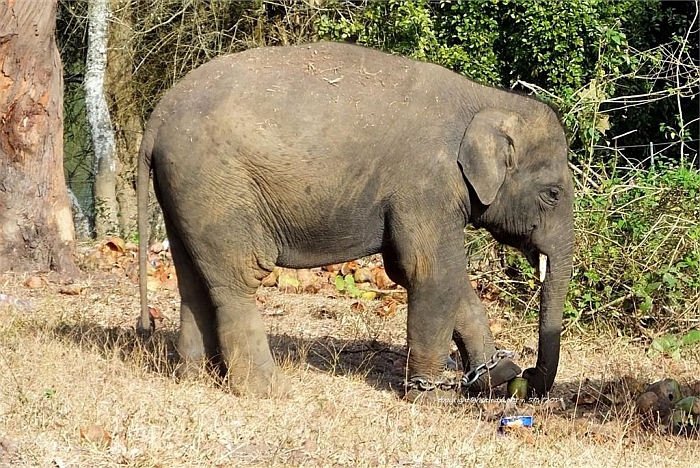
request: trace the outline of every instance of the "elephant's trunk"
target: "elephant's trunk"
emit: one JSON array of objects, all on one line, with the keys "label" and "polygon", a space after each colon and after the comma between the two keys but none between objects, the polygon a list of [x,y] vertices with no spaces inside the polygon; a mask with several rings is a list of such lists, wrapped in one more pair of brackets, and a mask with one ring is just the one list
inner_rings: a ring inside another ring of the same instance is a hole
[{"label": "elephant's trunk", "polygon": [[525,371],[525,376],[529,381],[530,388],[537,394],[542,395],[548,392],[552,386],[557,372],[560,352],[560,339],[564,305],[571,276],[572,266],[573,240],[573,226],[568,221],[566,226],[554,230],[557,234],[557,240],[549,244],[545,251],[539,251],[547,256],[547,268],[542,285],[540,297],[539,334],[538,355],[536,367]]}]

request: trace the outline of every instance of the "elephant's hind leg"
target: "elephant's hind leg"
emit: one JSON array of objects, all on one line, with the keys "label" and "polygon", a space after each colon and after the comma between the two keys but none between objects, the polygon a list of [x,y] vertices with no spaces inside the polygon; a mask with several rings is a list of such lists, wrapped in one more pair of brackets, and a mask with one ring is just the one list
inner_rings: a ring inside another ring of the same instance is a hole
[{"label": "elephant's hind leg", "polygon": [[231,285],[213,287],[211,293],[215,304],[218,324],[217,330],[221,351],[227,370],[227,385],[236,393],[267,397],[287,393],[284,379],[276,365],[269,347],[265,325],[255,302],[255,287],[243,291]]},{"label": "elephant's hind leg", "polygon": [[218,353],[218,339],[215,332],[216,328],[215,311],[207,290],[196,268],[182,242],[176,236],[169,234],[171,251],[178,278],[178,287],[181,298],[180,315],[180,329],[177,345],[177,349],[180,359],[176,372],[178,378],[192,378],[197,377],[205,370],[206,366]]}]

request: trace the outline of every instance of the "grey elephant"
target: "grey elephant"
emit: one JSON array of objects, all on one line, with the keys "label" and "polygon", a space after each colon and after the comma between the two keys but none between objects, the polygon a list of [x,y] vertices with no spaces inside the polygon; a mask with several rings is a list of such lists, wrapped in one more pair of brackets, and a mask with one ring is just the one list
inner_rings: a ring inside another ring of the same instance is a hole
[{"label": "grey elephant", "polygon": [[[179,281],[181,299],[178,373],[185,376],[200,372],[203,362],[220,356],[233,391],[264,395],[286,391],[284,380],[274,362],[254,296],[261,281],[274,267],[305,268],[341,262],[381,252],[388,276],[408,289],[408,382],[439,380],[451,339],[458,345],[465,370],[484,364],[496,351],[484,308],[469,281],[463,231],[467,223],[488,230],[498,241],[518,248],[542,274],[538,357],[536,366],[524,372],[532,393],[543,394],[552,386],[558,367],[563,306],[571,273],[573,233],[572,216],[573,185],[567,162],[567,140],[557,114],[546,104],[531,98],[478,84],[444,68],[353,45],[337,43],[320,43],[299,46],[259,48],[214,59],[190,72],[165,95],[154,110],[145,129],[138,165],[141,331],[149,329],[145,279],[148,183],[151,170]],[[506,358],[471,387],[481,391],[515,377],[521,370]],[[425,388],[410,384],[409,398],[417,398]]]}]

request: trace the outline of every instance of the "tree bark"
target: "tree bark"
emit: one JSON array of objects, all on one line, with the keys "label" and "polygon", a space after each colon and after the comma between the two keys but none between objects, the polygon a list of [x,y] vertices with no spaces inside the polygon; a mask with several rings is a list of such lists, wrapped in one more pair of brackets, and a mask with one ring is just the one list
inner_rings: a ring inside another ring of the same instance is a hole
[{"label": "tree bark", "polygon": [[107,36],[109,12],[108,0],[90,0],[88,10],[88,45],[84,85],[87,115],[91,130],[94,150],[94,171],[95,175],[94,190],[95,214],[95,229],[98,239],[117,234],[119,230],[117,216],[119,210],[116,195],[116,185],[117,163],[115,155],[115,145],[111,119],[104,92],[104,84],[107,61]]},{"label": "tree bark", "polygon": [[57,0],[36,2],[32,1],[0,0],[0,271],[56,270],[69,275],[78,275],[74,262],[75,235],[63,170],[63,86],[61,62],[55,39]]},{"label": "tree bark", "polygon": [[114,18],[109,22],[108,37],[107,64],[105,80],[105,94],[113,122],[117,165],[116,184],[116,195],[119,209],[118,216],[120,232],[124,238],[130,238],[137,233],[137,222],[135,183],[137,157],[143,130],[139,111],[136,105],[137,101],[134,90],[132,39],[133,34],[132,23],[132,0],[110,0],[110,8]]}]

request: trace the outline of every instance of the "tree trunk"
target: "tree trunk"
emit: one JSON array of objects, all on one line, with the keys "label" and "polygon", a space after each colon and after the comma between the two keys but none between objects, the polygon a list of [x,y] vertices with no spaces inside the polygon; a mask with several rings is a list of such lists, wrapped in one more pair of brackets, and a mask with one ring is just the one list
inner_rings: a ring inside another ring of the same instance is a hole
[{"label": "tree trunk", "polygon": [[90,0],[88,10],[88,46],[84,84],[87,116],[90,125],[94,151],[94,170],[95,174],[94,191],[95,213],[95,229],[98,239],[117,234],[119,230],[117,218],[118,210],[116,191],[117,162],[115,155],[115,144],[111,120],[104,93],[104,85],[107,56],[107,35],[109,11],[108,0]]},{"label": "tree trunk", "polygon": [[73,257],[75,242],[74,230],[63,170],[63,87],[61,61],[54,37],[56,21],[57,0],[43,1],[26,1],[0,0],[0,271],[15,270],[23,271],[53,269],[71,275],[78,274]]},{"label": "tree trunk", "polygon": [[116,185],[116,195],[119,209],[118,216],[120,232],[124,238],[131,238],[137,231],[135,180],[137,158],[143,129],[135,95],[133,78],[132,27],[132,0],[110,0],[110,6],[114,19],[109,23],[108,38],[107,65],[105,80],[105,93],[114,127],[115,147],[117,164]]}]

